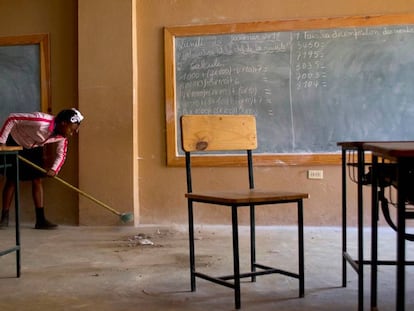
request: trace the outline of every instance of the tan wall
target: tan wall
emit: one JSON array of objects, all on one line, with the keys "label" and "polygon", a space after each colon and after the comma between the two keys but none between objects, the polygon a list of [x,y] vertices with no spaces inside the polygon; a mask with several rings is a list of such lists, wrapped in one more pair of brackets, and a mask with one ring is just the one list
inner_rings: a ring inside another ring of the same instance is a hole
[{"label": "tan wall", "polygon": [[[44,33],[50,34],[51,56],[51,105],[52,113],[56,113],[62,109],[77,106],[77,34],[76,29],[77,21],[77,10],[76,1],[72,0],[18,0],[0,0],[0,36],[14,36]],[[50,219],[59,223],[74,224],[78,223],[78,195],[52,180],[45,180],[45,202],[46,212]],[[77,185],[77,167],[78,163],[77,148],[77,138],[70,141],[68,158],[59,176],[72,183]],[[24,182],[22,186],[22,221],[32,221],[34,217],[33,205],[31,197],[30,183]]]},{"label": "tan wall", "polygon": [[[79,4],[79,107],[86,117],[79,140],[79,186],[83,190],[116,209],[122,211],[133,211],[133,140],[132,72],[132,4],[130,0],[81,0]],[[111,224],[119,224],[119,218],[101,207],[82,197],[80,201],[80,224],[94,225]]]}]

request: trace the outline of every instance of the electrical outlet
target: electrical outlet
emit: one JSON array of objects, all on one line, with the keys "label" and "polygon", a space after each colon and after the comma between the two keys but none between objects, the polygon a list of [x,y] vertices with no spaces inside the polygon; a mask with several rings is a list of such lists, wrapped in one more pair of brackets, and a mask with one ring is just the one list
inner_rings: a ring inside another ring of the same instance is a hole
[{"label": "electrical outlet", "polygon": [[308,179],[323,179],[323,170],[308,170]]}]

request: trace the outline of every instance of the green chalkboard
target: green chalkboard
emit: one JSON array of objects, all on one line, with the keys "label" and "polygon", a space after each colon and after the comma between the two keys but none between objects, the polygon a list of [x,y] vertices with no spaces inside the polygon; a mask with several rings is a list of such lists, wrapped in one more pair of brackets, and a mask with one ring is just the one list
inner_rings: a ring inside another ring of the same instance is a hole
[{"label": "green chalkboard", "polygon": [[22,46],[12,46],[0,47],[0,124],[4,123],[5,119],[10,112],[27,112],[40,110],[40,77],[39,54],[39,47],[35,45],[24,45]]},{"label": "green chalkboard", "polygon": [[49,82],[47,79],[48,75],[48,60],[46,60],[47,40],[47,35],[35,35],[33,36],[5,37],[0,37],[0,127],[11,112],[22,112],[43,111],[47,111],[49,94],[48,89]]},{"label": "green chalkboard", "polygon": [[[307,155],[337,153],[337,141],[380,140],[414,140],[414,24],[404,22],[408,16],[403,16],[402,23],[396,18],[349,18],[349,25],[341,21],[337,27],[333,18],[325,25],[319,20],[309,21],[304,29],[276,30],[280,23],[276,23],[274,32],[267,28],[258,32],[256,23],[251,31],[239,31],[212,33],[174,34],[173,65],[174,121],[177,125],[181,114],[253,114],[257,117],[258,145],[257,153],[265,155]],[[178,143],[174,154],[179,157],[182,153]],[[179,141],[179,130],[177,126],[175,144]]]}]

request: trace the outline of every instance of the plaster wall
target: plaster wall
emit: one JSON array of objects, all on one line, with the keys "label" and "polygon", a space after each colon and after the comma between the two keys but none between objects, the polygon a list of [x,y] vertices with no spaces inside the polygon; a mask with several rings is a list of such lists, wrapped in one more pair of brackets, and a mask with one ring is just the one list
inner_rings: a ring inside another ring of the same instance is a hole
[{"label": "plaster wall", "polygon": [[[134,119],[132,103],[133,98],[132,71],[132,0],[84,0],[79,2],[79,107],[86,117],[79,140],[79,188],[115,209],[122,212],[133,212],[133,178],[139,176],[133,176],[133,119]],[[79,223],[83,225],[114,225],[119,224],[119,217],[84,197],[80,197]]]}]

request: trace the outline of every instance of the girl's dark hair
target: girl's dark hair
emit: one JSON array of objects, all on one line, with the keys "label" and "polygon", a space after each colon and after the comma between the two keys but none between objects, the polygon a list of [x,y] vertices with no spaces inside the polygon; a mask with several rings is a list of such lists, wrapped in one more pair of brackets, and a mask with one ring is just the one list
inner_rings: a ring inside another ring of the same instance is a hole
[{"label": "girl's dark hair", "polygon": [[78,110],[77,110],[73,108],[71,109],[65,109],[61,111],[56,115],[55,119],[55,123],[67,122],[72,123],[77,123],[79,124],[83,119],[83,117]]}]

